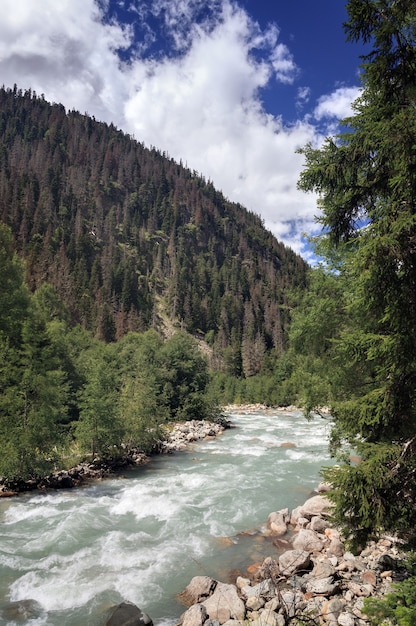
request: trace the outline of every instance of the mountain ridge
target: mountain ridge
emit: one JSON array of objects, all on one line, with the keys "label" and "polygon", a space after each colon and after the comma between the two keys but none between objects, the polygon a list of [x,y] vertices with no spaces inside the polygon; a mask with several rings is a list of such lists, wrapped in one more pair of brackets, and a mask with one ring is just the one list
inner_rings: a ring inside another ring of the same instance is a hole
[{"label": "mountain ridge", "polygon": [[211,352],[211,366],[236,376],[250,376],[260,371],[266,353],[281,354],[285,349],[290,322],[288,291],[306,287],[308,266],[304,260],[265,229],[260,217],[224,197],[211,182],[154,148],[149,148],[115,127],[74,111],[67,112],[62,104],[50,104],[30,90],[23,92],[16,88],[0,90],[0,219],[11,227],[19,254],[26,260],[28,283],[33,291],[47,281],[56,289],[70,312],[71,320],[89,330],[105,341],[115,341],[130,331],[142,331],[152,327],[161,328],[160,320],[165,318],[165,326],[184,329],[205,342]]}]

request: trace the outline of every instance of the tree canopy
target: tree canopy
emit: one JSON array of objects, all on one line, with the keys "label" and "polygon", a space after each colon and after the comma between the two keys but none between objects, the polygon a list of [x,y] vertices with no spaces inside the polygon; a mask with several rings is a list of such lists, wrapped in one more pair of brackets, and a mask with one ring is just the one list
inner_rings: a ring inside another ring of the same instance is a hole
[{"label": "tree canopy", "polygon": [[24,277],[24,264],[13,251],[13,241],[10,229],[0,223],[0,358],[0,439],[3,453],[0,457],[0,478],[12,481],[39,478],[82,458],[104,458],[121,456],[133,448],[150,453],[164,437],[167,422],[175,420],[200,419],[216,416],[218,412],[215,402],[208,395],[209,372],[207,360],[192,337],[184,332],[178,332],[165,341],[153,329],[143,333],[130,332],[117,343],[104,343],[78,325],[71,326],[69,313],[54,289],[45,282],[34,294],[30,293]]},{"label": "tree canopy", "polygon": [[301,190],[319,192],[325,254],[328,263],[337,255],[337,273],[344,292],[341,304],[344,312],[336,333],[332,333],[331,359],[334,381],[330,395],[334,419],[333,444],[349,443],[363,458],[357,466],[347,465],[330,470],[327,475],[334,484],[335,516],[340,524],[359,541],[380,530],[398,531],[410,541],[416,539],[416,219],[416,0],[350,0],[347,4],[349,20],[344,24],[347,38],[352,41],[363,40],[372,50],[362,59],[362,92],[353,105],[353,115],[342,122],[344,130],[335,137],[328,137],[320,150],[308,145],[302,150],[307,161],[299,183]]}]

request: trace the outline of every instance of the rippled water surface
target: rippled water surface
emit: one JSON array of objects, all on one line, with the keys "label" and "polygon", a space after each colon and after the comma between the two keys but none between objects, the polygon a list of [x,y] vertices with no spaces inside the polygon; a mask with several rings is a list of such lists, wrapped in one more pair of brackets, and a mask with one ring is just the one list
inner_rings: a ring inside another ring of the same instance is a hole
[{"label": "rippled water surface", "polygon": [[[299,412],[286,413],[278,411],[231,415],[234,427],[216,439],[195,444],[188,452],[154,458],[147,466],[133,471],[125,477],[98,483],[80,489],[23,496],[0,502],[0,625],[23,624],[57,626],[95,626],[108,606],[125,600],[133,602],[150,615],[156,626],[172,626],[184,609],[176,603],[175,597],[195,575],[205,574],[227,581],[231,570],[243,570],[251,563],[276,553],[276,548],[258,533],[252,536],[252,531],[261,529],[272,511],[301,504],[318,484],[320,468],[329,463],[327,448],[328,426],[324,420],[306,421]],[[10,603],[29,599],[37,602],[32,617],[16,621]]]}]

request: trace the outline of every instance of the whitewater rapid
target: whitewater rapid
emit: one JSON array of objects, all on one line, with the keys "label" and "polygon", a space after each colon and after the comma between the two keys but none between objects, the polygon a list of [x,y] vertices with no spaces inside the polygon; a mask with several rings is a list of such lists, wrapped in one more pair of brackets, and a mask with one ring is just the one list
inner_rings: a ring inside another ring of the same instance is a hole
[{"label": "whitewater rapid", "polygon": [[155,626],[173,626],[183,609],[174,598],[188,583],[192,576],[206,574],[227,581],[231,570],[244,570],[250,563],[275,553],[276,548],[259,533],[271,511],[300,505],[318,485],[322,466],[330,464],[327,450],[329,426],[325,420],[306,421],[300,412],[259,411],[251,414],[236,413],[230,416],[235,428],[226,431],[218,438],[193,444],[189,451],[154,458],[149,464],[120,477],[72,490],[22,495],[0,503],[0,624],[15,626],[3,613],[13,602],[31,599],[37,602],[32,618],[15,623],[42,626],[95,626],[108,607],[124,600],[135,603],[153,619]]}]

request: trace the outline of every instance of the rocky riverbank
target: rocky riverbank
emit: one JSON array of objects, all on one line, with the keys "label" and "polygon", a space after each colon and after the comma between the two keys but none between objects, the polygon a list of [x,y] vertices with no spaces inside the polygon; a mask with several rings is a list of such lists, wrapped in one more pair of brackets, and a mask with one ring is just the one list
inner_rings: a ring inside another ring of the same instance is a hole
[{"label": "rocky riverbank", "polygon": [[[180,595],[178,600],[189,607],[181,616],[178,626],[245,626],[249,624],[256,626],[285,626],[297,619],[329,626],[369,626],[363,610],[365,597],[381,597],[390,589],[391,583],[402,579],[407,575],[402,565],[404,557],[400,550],[400,544],[390,537],[368,544],[360,554],[353,554],[348,551],[338,531],[332,527],[328,519],[330,504],[324,494],[320,493],[307,500],[304,504],[291,512],[287,509],[274,512],[269,515],[265,534],[274,537],[281,550],[274,556],[268,557],[261,563],[250,566],[247,571],[236,578],[235,584],[224,583],[205,576],[196,576]],[[285,551],[280,548],[287,542]]]},{"label": "rocky riverbank", "polygon": [[[97,458],[82,462],[68,470],[58,470],[45,477],[28,480],[0,480],[0,497],[10,497],[26,491],[69,488],[73,488],[94,481],[103,479],[122,474],[132,468],[148,463],[153,455],[148,455],[137,449],[127,450],[122,456],[106,459]],[[210,437],[216,437],[232,425],[224,417],[215,422],[200,420],[194,420],[174,424],[164,441],[158,445],[153,454],[171,454],[176,451],[183,450],[192,443]]]}]

